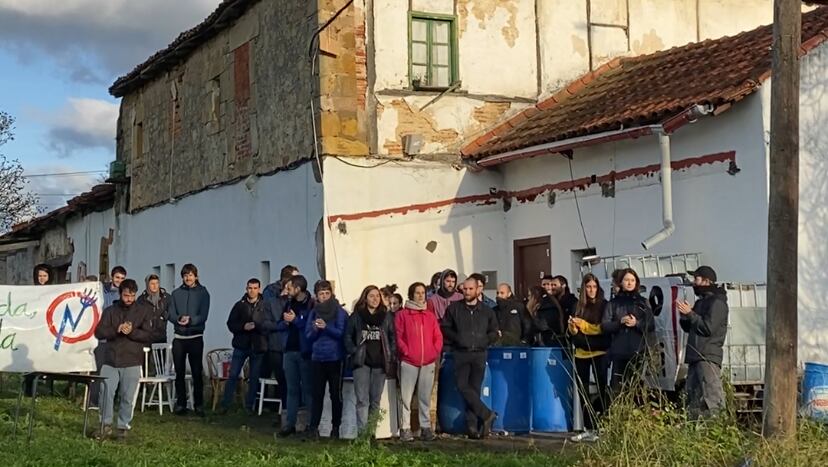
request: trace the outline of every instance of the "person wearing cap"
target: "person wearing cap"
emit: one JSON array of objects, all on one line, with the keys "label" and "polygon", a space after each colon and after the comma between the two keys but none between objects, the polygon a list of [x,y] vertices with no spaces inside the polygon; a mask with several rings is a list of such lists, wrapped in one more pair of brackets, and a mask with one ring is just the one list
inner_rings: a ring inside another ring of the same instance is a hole
[{"label": "person wearing cap", "polygon": [[688,273],[694,277],[693,288],[698,299],[692,307],[685,301],[676,303],[681,314],[680,325],[688,335],[685,360],[689,367],[686,384],[688,412],[691,419],[707,418],[716,415],[724,406],[724,394],[721,377],[721,368],[723,356],[723,347],[727,331],[728,315],[727,295],[724,287],[716,285],[717,277],[715,271],[710,266],[702,266]]}]

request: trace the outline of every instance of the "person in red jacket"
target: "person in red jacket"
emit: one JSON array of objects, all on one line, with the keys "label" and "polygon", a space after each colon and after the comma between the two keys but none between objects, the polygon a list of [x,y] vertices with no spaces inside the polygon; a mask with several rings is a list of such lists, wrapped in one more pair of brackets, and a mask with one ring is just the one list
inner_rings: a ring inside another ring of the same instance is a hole
[{"label": "person in red jacket", "polygon": [[429,417],[432,388],[434,381],[435,363],[441,353],[443,340],[436,314],[427,308],[425,284],[418,282],[411,285],[408,290],[408,299],[403,308],[396,313],[395,320],[396,339],[400,363],[400,380],[402,407],[400,418],[401,433],[399,438],[403,441],[414,441],[410,421],[412,397],[416,386],[418,395],[419,409],[419,421],[421,429],[421,438],[427,442],[435,438]]}]

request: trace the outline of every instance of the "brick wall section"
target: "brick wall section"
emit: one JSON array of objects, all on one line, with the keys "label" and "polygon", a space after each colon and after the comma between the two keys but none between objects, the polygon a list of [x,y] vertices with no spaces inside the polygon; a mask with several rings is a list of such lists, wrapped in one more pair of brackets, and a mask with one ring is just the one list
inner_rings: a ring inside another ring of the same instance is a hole
[{"label": "brick wall section", "polygon": [[235,139],[235,152],[236,160],[247,158],[251,156],[252,151],[250,117],[250,110],[249,106],[251,94],[250,71],[251,47],[248,41],[234,51],[234,83]]},{"label": "brick wall section", "polygon": [[366,33],[366,27],[364,15],[356,15],[355,36],[355,61],[356,65],[355,69],[357,92],[357,103],[359,110],[364,111],[366,107],[367,94],[368,90],[368,71],[367,56]]}]

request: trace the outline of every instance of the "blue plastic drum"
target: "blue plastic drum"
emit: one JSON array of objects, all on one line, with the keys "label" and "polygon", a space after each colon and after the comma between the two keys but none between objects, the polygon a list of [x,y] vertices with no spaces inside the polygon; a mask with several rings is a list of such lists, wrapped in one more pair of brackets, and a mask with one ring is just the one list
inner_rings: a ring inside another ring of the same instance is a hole
[{"label": "blue plastic drum", "polygon": [[531,349],[526,347],[491,348],[488,353],[488,365],[491,376],[491,409],[499,414],[493,426],[493,430],[500,432],[527,433],[531,430],[532,412],[531,365],[530,361]]},{"label": "blue plastic drum", "polygon": [[532,430],[539,432],[568,432],[572,430],[572,397],[573,393],[572,364],[561,348],[532,348],[531,353],[531,372]]},{"label": "blue plastic drum", "polygon": [[805,365],[804,377],[802,383],[802,401],[805,414],[812,419],[824,422],[828,422],[828,365],[810,362],[806,362]]},{"label": "blue plastic drum", "polygon": [[[465,434],[467,430],[465,416],[465,402],[456,385],[454,361],[452,354],[448,352],[443,355],[443,363],[439,373],[438,398],[438,405],[437,414],[441,430],[446,433],[453,434]],[[488,367],[484,376],[483,386],[481,390],[481,398],[486,405],[491,407],[491,375]]]}]

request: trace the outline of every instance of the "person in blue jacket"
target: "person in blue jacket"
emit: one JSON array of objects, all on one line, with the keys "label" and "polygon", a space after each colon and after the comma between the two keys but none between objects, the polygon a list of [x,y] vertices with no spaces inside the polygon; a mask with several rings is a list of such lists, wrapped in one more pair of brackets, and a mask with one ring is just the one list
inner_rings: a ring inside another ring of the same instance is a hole
[{"label": "person in blue jacket", "polygon": [[311,345],[311,355],[313,378],[313,396],[309,434],[318,437],[318,429],[322,413],[326,385],[330,394],[332,410],[332,425],[331,438],[338,438],[343,406],[342,397],[342,386],[344,354],[344,336],[348,315],[333,295],[332,283],[325,280],[319,280],[314,287],[317,303],[310,313],[306,322],[306,336]]},{"label": "person in blue jacket", "polygon": [[[287,294],[285,304],[277,313],[275,328],[275,335],[279,342],[279,346],[283,351],[283,366],[286,384],[286,408],[287,412],[285,422],[278,434],[279,437],[287,437],[296,433],[296,425],[300,406],[310,407],[312,398],[312,390],[311,347],[305,332],[306,321],[315,304],[314,300],[307,290],[308,283],[304,276],[298,275],[292,277],[283,285]],[[266,321],[266,327],[271,324]]]}]

